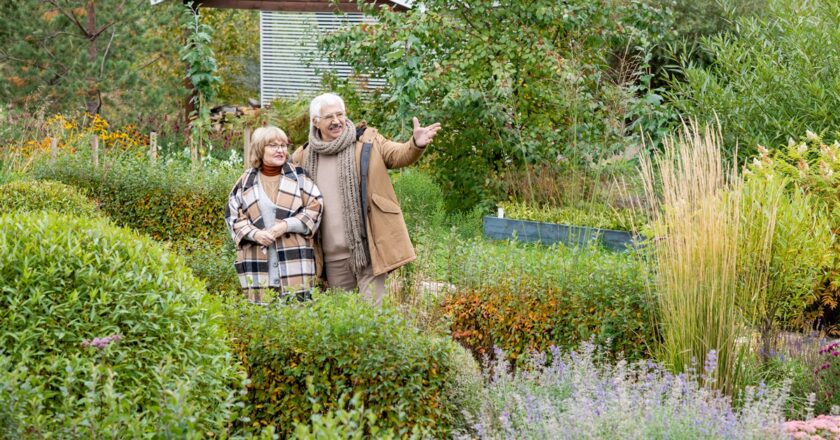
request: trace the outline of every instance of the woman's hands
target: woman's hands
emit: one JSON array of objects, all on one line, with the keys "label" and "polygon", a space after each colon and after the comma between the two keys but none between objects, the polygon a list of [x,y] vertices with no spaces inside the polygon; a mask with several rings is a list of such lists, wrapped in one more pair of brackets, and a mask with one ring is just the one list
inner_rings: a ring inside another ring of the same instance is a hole
[{"label": "woman's hands", "polygon": [[268,231],[274,239],[278,238],[287,232],[288,232],[288,223],[285,221],[277,221],[272,228],[271,227]]},{"label": "woman's hands", "polygon": [[273,235],[268,231],[263,230],[259,230],[254,233],[253,237],[256,242],[264,246],[268,246],[274,243],[275,239],[274,235]]},{"label": "woman's hands", "polygon": [[288,231],[288,223],[284,221],[277,221],[275,225],[267,230],[260,230],[254,233],[253,237],[256,242],[264,246],[269,246],[277,239]]}]

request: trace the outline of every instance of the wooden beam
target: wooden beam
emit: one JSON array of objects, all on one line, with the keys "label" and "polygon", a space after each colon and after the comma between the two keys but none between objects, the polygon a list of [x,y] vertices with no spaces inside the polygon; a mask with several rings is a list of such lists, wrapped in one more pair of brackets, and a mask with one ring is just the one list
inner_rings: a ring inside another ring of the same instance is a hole
[{"label": "wooden beam", "polygon": [[[320,1],[316,0],[199,0],[201,7],[216,8],[247,9],[269,11],[302,12],[359,12],[356,0],[341,0],[337,1],[323,0]],[[381,0],[377,1],[369,0],[367,2],[373,4],[382,4],[401,11],[407,10],[405,8],[394,3]]]}]

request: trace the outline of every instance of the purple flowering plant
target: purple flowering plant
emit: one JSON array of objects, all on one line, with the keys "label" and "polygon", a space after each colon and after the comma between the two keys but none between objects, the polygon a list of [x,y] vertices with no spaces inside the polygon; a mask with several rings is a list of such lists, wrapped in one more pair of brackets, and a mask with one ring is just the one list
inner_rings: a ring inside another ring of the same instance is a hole
[{"label": "purple flowering plant", "polygon": [[817,403],[816,411],[821,412],[828,410],[833,406],[840,405],[840,342],[832,342],[820,349],[818,353],[818,363],[814,371],[816,385]]},{"label": "purple flowering plant", "polygon": [[85,340],[80,344],[84,347],[92,347],[97,349],[102,350],[109,346],[110,344],[115,343],[121,340],[122,336],[118,334],[114,334],[101,338],[97,337],[87,340]]}]

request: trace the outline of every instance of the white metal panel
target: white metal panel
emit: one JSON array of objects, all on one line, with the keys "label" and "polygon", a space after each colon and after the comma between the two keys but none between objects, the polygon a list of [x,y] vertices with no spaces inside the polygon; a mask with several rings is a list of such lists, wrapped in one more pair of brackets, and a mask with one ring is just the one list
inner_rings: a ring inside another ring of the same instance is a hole
[{"label": "white metal panel", "polygon": [[[260,18],[260,88],[262,105],[266,105],[276,98],[285,97],[312,96],[320,89],[321,79],[318,71],[323,72],[328,71],[335,72],[339,77],[346,78],[352,74],[351,68],[345,64],[331,64],[325,60],[317,57],[317,40],[319,35],[339,29],[344,26],[362,23],[375,23],[374,19],[359,13],[351,13],[340,15],[329,13],[303,13],[262,11]],[[368,80],[369,86],[380,87],[385,84],[382,80]]]}]

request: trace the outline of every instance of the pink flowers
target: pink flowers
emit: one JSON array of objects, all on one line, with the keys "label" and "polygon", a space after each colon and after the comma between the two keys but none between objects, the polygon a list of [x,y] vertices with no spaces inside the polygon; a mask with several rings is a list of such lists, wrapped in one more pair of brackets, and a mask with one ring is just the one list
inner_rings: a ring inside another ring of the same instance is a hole
[{"label": "pink flowers", "polygon": [[783,424],[783,428],[786,433],[790,434],[792,439],[800,439],[819,440],[832,439],[840,437],[840,416],[820,415],[813,419],[806,421],[788,421]]},{"label": "pink flowers", "polygon": [[81,345],[84,347],[93,347],[102,350],[113,342],[116,342],[122,339],[121,335],[117,334],[113,334],[102,338],[95,338],[91,340],[84,340]]},{"label": "pink flowers", "polygon": [[840,351],[838,351],[838,348],[840,348],[840,342],[834,342],[820,349],[819,352],[821,354],[831,353],[834,356],[838,356],[840,353]]}]

